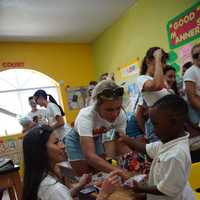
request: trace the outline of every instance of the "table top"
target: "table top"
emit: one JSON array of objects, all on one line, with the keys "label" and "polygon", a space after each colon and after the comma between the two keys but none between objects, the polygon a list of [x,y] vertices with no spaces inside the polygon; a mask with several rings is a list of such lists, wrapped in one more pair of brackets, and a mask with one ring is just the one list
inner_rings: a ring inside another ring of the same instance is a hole
[{"label": "table top", "polygon": [[20,169],[19,165],[14,165],[14,167],[12,168],[8,168],[1,170],[0,171],[0,175],[4,175],[11,172],[18,171]]},{"label": "table top", "polygon": [[123,188],[119,188],[111,194],[108,199],[109,200],[118,200],[116,199],[123,200],[121,199],[126,200],[136,200],[134,197],[134,193],[129,190]]},{"label": "table top", "polygon": [[[123,200],[121,199],[126,200],[138,200],[134,197],[134,193],[130,190],[123,188],[119,188],[115,190],[108,198],[108,200]],[[92,199],[92,200],[97,198],[98,194],[97,193],[93,193],[91,194],[86,198],[82,198],[85,199]]]}]

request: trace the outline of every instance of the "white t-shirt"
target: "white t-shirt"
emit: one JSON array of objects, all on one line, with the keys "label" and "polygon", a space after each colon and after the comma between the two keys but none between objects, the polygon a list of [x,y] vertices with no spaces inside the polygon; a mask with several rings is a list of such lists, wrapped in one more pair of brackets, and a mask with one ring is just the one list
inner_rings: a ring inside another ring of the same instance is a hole
[{"label": "white t-shirt", "polygon": [[[194,82],[196,85],[196,93],[199,97],[200,95],[200,67],[198,67],[195,65],[194,65],[188,69],[185,73],[183,79],[184,77],[184,83],[188,81]],[[186,101],[188,101],[187,96],[186,94]]]},{"label": "white t-shirt", "polygon": [[42,182],[40,184],[38,192],[38,200],[73,200],[71,196],[70,191],[66,186],[59,182],[53,177],[49,175],[48,176],[44,178]]},{"label": "white t-shirt", "polygon": [[163,90],[155,91],[143,91],[144,83],[149,80],[153,80],[153,78],[151,76],[147,75],[141,75],[137,78],[136,83],[138,87],[140,92],[141,92],[142,96],[146,103],[148,107],[152,106],[153,104],[161,98],[171,93],[170,91],[165,88],[161,89]]},{"label": "white t-shirt", "polygon": [[32,111],[28,113],[28,116],[32,119],[37,116],[38,118],[38,123],[42,125],[43,124],[47,124],[46,111],[45,109],[38,109],[34,112],[32,112]]},{"label": "white t-shirt", "polygon": [[120,130],[125,133],[127,120],[125,112],[122,109],[119,115],[113,123],[111,123],[104,119],[102,119],[96,110],[94,105],[93,105],[85,108],[81,109],[75,121],[74,130],[81,136],[87,136],[92,137],[96,135],[96,136],[99,134],[105,133],[110,130],[115,128],[116,130]]},{"label": "white t-shirt", "polygon": [[[47,115],[48,125],[52,126],[56,124],[57,123],[56,116],[62,116],[61,112],[58,106],[55,104],[51,102],[49,102],[46,109]],[[65,134],[66,130],[64,126],[60,127],[55,130],[60,134],[61,138],[63,138]]]},{"label": "white t-shirt", "polygon": [[151,185],[156,185],[159,191],[166,195],[159,195],[147,194],[147,200],[194,200],[194,198],[192,190],[188,183],[188,179],[191,167],[191,160],[190,155],[189,144],[188,139],[189,135],[178,138],[167,143],[163,144],[161,141],[152,143],[146,145],[146,149],[147,153],[153,160],[150,170],[148,183]]}]

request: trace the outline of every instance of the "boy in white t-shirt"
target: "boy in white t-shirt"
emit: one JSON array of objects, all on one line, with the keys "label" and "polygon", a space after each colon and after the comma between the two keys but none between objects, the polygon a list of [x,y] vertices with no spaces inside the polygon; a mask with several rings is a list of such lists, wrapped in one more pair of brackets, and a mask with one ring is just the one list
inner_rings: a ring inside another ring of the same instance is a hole
[{"label": "boy in white t-shirt", "polygon": [[141,185],[135,181],[134,184],[133,189],[135,192],[147,194],[147,200],[193,200],[194,198],[192,190],[188,183],[188,178],[190,171],[191,165],[191,161],[189,148],[188,135],[184,131],[184,123],[187,118],[188,111],[186,102],[180,97],[175,95],[167,95],[156,102],[150,110],[150,117],[154,126],[155,133],[159,137],[160,141],[148,144],[143,144],[135,141],[122,134],[120,136],[119,140],[124,142],[130,147],[141,152],[146,153],[153,159],[149,175],[148,183],[145,185]]},{"label": "boy in white t-shirt", "polygon": [[35,101],[33,96],[31,96],[30,98],[29,96],[28,102],[29,100],[29,104],[31,108],[31,110],[28,114],[28,115],[33,121],[33,122],[37,123],[41,125],[43,124],[47,124],[46,114],[46,110],[44,109],[37,109],[37,103]]}]

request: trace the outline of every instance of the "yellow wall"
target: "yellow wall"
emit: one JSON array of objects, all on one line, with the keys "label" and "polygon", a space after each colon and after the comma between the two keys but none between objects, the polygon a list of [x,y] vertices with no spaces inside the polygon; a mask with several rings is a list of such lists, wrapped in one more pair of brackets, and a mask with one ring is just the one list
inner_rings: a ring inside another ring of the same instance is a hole
[{"label": "yellow wall", "polygon": [[[78,111],[68,111],[65,90],[66,85],[75,86],[81,86],[88,85],[89,81],[93,80],[94,76],[93,65],[92,67],[91,49],[90,45],[82,44],[61,44],[39,43],[0,43],[0,63],[5,62],[18,62],[20,61],[25,63],[25,68],[37,70],[38,71],[44,73],[52,78],[57,81],[64,80],[64,85],[61,86],[61,91],[63,99],[63,102],[66,113],[66,117],[68,122],[72,122],[74,119]],[[0,66],[0,71],[2,68]]]},{"label": "yellow wall", "polygon": [[125,64],[135,60],[138,56],[140,58],[140,62],[146,51],[149,47],[155,46],[159,46],[167,50],[168,50],[168,41],[166,27],[167,22],[175,16],[176,16],[191,6],[199,0],[138,0],[120,19],[109,28],[101,35],[97,39],[92,45],[94,64],[95,64],[96,76],[97,78],[101,73],[108,72],[115,72],[118,67]]}]

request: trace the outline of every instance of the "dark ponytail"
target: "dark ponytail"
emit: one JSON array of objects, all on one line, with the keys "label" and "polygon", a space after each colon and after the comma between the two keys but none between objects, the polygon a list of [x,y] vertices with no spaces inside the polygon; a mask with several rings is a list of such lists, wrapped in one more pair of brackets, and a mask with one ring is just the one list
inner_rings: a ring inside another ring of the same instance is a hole
[{"label": "dark ponytail", "polygon": [[146,63],[146,56],[145,56],[142,62],[140,73],[140,75],[145,75],[148,67]]},{"label": "dark ponytail", "polygon": [[66,115],[65,114],[61,106],[59,105],[58,104],[55,99],[54,99],[52,95],[48,94],[49,98],[49,101],[57,105],[59,108],[62,116]]},{"label": "dark ponytail", "polygon": [[57,105],[61,112],[61,115],[64,116],[65,114],[61,106],[59,105],[58,104],[54,98],[49,94],[48,94],[43,90],[37,90],[33,96],[37,99],[37,97],[38,99],[40,95],[41,96],[45,99],[47,100],[47,96],[49,96],[49,101]]}]

